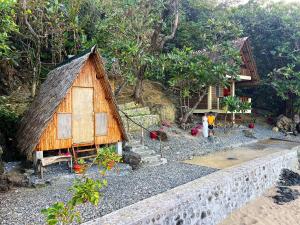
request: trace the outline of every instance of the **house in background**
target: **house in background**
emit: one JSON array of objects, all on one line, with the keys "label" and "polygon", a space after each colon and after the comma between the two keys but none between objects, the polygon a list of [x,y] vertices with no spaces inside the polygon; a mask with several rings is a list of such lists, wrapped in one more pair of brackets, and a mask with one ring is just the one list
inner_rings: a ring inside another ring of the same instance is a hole
[{"label": "house in background", "polygon": [[[253,57],[249,39],[248,37],[244,37],[233,41],[233,45],[240,51],[241,59],[243,64],[240,67],[240,75],[238,80],[233,80],[229,87],[215,86],[210,86],[207,94],[194,112],[195,113],[206,113],[210,111],[221,113],[226,113],[221,106],[222,98],[230,95],[235,96],[236,89],[237,87],[257,85],[260,79],[257,71],[256,64]],[[242,101],[246,101],[251,102],[251,98],[243,96],[238,96]],[[190,104],[192,105],[194,99],[190,99]],[[249,110],[245,113],[251,113],[251,110]]]},{"label": "house in background", "polygon": [[90,150],[95,152],[90,156],[95,156],[96,148],[102,145],[106,145],[113,144],[117,146],[118,153],[122,154],[122,142],[127,138],[107,76],[105,72],[101,57],[98,53],[95,47],[83,55],[71,58],[68,62],[51,71],[48,75],[46,81],[42,84],[39,92],[21,122],[18,134],[18,148],[25,154],[29,160],[38,159],[43,159],[43,153],[53,150],[64,150],[71,151],[75,154],[75,158],[81,154],[86,153]]}]

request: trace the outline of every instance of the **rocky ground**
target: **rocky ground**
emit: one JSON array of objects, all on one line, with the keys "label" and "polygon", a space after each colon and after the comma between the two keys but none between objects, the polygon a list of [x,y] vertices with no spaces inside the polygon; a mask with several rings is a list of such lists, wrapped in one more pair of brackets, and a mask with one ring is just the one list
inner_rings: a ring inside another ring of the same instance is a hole
[{"label": "rocky ground", "polygon": [[[162,143],[162,155],[168,159],[168,164],[152,167],[141,168],[133,171],[128,165],[121,164],[119,173],[110,172],[107,179],[109,184],[103,193],[104,197],[97,208],[89,205],[84,205],[80,209],[84,221],[104,215],[113,211],[180,185],[206,175],[215,171],[215,169],[199,166],[181,163],[182,160],[190,158],[197,155],[202,155],[211,152],[233,147],[239,145],[249,143],[258,139],[264,139],[272,137],[293,139],[300,140],[291,136],[286,136],[277,132],[272,132],[271,128],[267,126],[257,125],[253,132],[254,133],[244,132],[245,127],[237,127],[229,132],[224,133],[223,129],[216,129],[216,134],[213,141],[209,141],[200,136],[196,137],[191,136],[188,131],[184,131],[175,127],[163,128],[168,136],[168,141]],[[32,171],[26,171],[30,181],[32,188],[18,188],[5,193],[0,193],[0,224],[43,224],[43,219],[40,210],[58,201],[66,201],[70,198],[70,194],[67,190],[74,180],[77,175],[70,173],[65,164],[48,166],[47,170],[44,174],[44,180],[42,181],[35,176],[31,175]],[[159,141],[153,141],[145,134],[145,144],[159,153],[160,149]],[[6,170],[13,170],[17,165],[13,163],[6,164]],[[92,167],[89,172],[89,176],[95,177],[97,169]],[[138,133],[134,138],[139,139]],[[153,131],[159,127],[152,127]]]},{"label": "rocky ground", "polygon": [[[89,220],[103,215],[141,200],[201,177],[206,175],[215,171],[214,169],[185,164],[177,162],[173,162],[161,166],[142,168],[135,171],[128,169],[126,165],[121,165],[120,173],[116,174],[112,172],[107,177],[109,185],[103,192],[104,197],[97,208],[90,205],[85,205],[79,209],[82,214],[83,220]],[[75,175],[70,174],[59,176],[54,180],[49,181],[43,186],[37,186],[37,188],[19,188],[6,193],[0,194],[0,224],[4,225],[43,224],[43,217],[39,211],[57,201],[66,201],[70,198],[70,194],[67,190],[74,180]],[[95,167],[90,172],[90,176],[95,176]],[[49,169],[48,179],[53,176]]]},{"label": "rocky ground", "polygon": [[[170,161],[179,161],[189,159],[194,156],[197,156],[224,149],[225,148],[235,147],[239,145],[252,142],[258,140],[270,138],[278,138],[295,140],[299,140],[299,138],[291,135],[286,136],[285,134],[278,132],[273,132],[271,127],[267,125],[261,125],[257,124],[255,128],[249,132],[249,129],[243,126],[233,128],[228,132],[224,132],[224,128],[215,128],[215,135],[213,141],[208,140],[200,135],[195,137],[190,134],[190,130],[184,131],[174,126],[168,127],[163,127],[163,131],[167,133],[168,137],[168,141],[162,143],[162,155]],[[147,132],[144,139],[145,141],[145,145],[149,146],[150,149],[154,149],[156,152],[160,153],[160,142],[155,140],[151,140]],[[140,135],[137,133],[134,137],[134,139],[141,139]],[[151,130],[157,130],[162,127],[152,127]]]}]

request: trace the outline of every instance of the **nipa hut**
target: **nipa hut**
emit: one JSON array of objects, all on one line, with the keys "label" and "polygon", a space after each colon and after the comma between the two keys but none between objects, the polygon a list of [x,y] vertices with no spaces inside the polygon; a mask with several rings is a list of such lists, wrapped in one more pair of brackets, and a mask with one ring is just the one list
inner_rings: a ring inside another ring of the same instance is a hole
[{"label": "nipa hut", "polygon": [[126,135],[109,82],[104,67],[101,57],[94,46],[90,51],[80,56],[71,58],[68,62],[51,71],[42,85],[39,92],[21,122],[18,134],[18,148],[25,154],[29,160],[36,158],[43,158],[43,152],[47,151],[60,149],[69,150],[73,149],[74,154],[74,146],[78,148],[82,147],[80,151],[84,152],[84,148],[88,148],[95,149],[99,146],[105,144],[116,144],[118,153],[122,154],[122,142],[127,139]]},{"label": "nipa hut", "polygon": [[[235,97],[236,87],[251,86],[258,85],[260,81],[259,75],[257,71],[256,64],[253,56],[249,38],[247,37],[243,37],[232,41],[233,47],[239,50],[242,63],[240,66],[240,74],[237,79],[232,80],[229,87],[217,86],[210,86],[207,94],[194,112],[195,113],[206,113],[210,111],[221,113],[227,113],[221,106],[221,102],[223,98],[230,95]],[[219,53],[212,53],[208,51],[203,50],[195,51],[195,54],[203,54],[209,56],[213,61],[219,59],[220,57]],[[249,97],[245,96],[239,96],[240,100],[249,102],[253,101]],[[193,98],[189,100],[190,107],[192,107],[197,99]],[[245,112],[247,113],[251,113],[251,109]]]}]

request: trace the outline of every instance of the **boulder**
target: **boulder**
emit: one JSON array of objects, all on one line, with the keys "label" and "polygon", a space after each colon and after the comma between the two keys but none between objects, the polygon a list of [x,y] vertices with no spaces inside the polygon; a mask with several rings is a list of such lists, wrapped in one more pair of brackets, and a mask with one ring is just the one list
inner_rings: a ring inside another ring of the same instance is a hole
[{"label": "boulder", "polygon": [[273,127],[272,130],[274,132],[279,132],[279,128],[277,127]]},{"label": "boulder", "polygon": [[294,123],[299,124],[300,122],[300,118],[298,114],[295,114],[293,118]]},{"label": "boulder", "polygon": [[156,130],[158,137],[159,137],[161,141],[167,141],[168,140],[168,136],[167,136],[166,132],[158,130],[157,132]]},{"label": "boulder", "polygon": [[138,154],[132,151],[123,151],[122,158],[123,156],[123,162],[129,164],[132,168],[133,170],[137,169],[141,161],[141,156]]},{"label": "boulder", "polygon": [[12,173],[0,175],[0,192],[8,191],[9,190],[13,187],[30,187],[30,182],[28,178],[23,174],[16,172],[12,172]]},{"label": "boulder", "polygon": [[281,131],[288,132],[292,132],[296,129],[296,125],[294,121],[291,119],[283,115],[280,115],[277,119],[276,125],[279,129]]},{"label": "boulder", "polygon": [[296,126],[296,130],[297,130],[299,134],[300,132],[300,124],[299,122]]}]

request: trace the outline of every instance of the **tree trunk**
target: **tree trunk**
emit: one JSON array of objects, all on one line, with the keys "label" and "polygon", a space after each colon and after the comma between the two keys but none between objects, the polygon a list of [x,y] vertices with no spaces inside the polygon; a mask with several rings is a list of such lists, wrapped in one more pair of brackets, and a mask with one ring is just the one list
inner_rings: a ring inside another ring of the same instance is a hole
[{"label": "tree trunk", "polygon": [[137,79],[137,80],[134,91],[134,97],[137,102],[143,105],[144,105],[143,96],[142,97],[143,82],[143,78],[139,78],[141,79]]},{"label": "tree trunk", "polygon": [[[173,39],[177,30],[179,21],[179,0],[170,0],[169,4],[172,8],[166,8],[163,10],[161,18],[158,21],[154,28],[154,31],[151,37],[151,43],[149,49],[150,52],[155,53],[160,52],[163,48],[166,42]],[[143,97],[142,98],[143,83],[145,76],[146,69],[147,65],[142,65],[138,72],[137,80],[134,92],[134,97],[136,101],[142,104],[144,104]],[[163,26],[164,22],[168,19],[168,16],[173,13],[174,13],[174,17],[172,25],[171,32],[169,35],[164,35],[162,34]]]},{"label": "tree trunk", "polygon": [[141,104],[144,105],[143,96],[142,97],[143,87],[143,83],[145,75],[146,67],[147,67],[146,65],[142,65],[139,69],[137,75],[137,79],[135,87],[133,96],[136,101]]},{"label": "tree trunk", "polygon": [[127,84],[127,80],[125,79],[121,84],[115,91],[114,93],[115,97],[119,96],[119,95],[123,89]]},{"label": "tree trunk", "polygon": [[180,122],[181,127],[184,128],[185,128],[185,125],[190,116],[192,115],[195,109],[196,109],[203,99],[207,94],[207,90],[203,91],[205,92],[199,93],[199,96],[197,101],[193,106],[191,109],[184,113],[184,114]]}]

